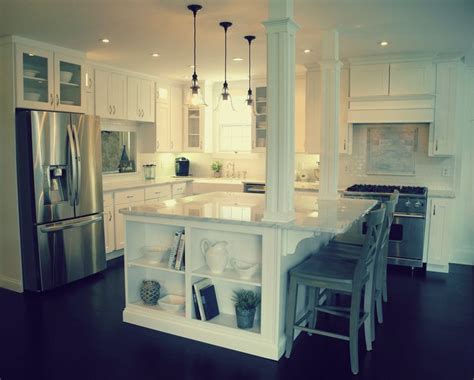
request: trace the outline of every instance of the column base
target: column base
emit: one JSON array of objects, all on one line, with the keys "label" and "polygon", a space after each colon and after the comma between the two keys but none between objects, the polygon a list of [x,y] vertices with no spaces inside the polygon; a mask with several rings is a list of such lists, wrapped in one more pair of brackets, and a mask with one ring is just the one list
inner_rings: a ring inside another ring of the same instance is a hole
[{"label": "column base", "polygon": [[293,211],[283,213],[279,212],[265,211],[262,220],[264,222],[286,223],[288,223],[294,220],[295,220],[295,212]]},{"label": "column base", "polygon": [[334,194],[318,194],[318,197],[317,195],[318,200],[323,200],[332,201],[339,200],[340,198],[339,194],[337,192],[334,196]]}]

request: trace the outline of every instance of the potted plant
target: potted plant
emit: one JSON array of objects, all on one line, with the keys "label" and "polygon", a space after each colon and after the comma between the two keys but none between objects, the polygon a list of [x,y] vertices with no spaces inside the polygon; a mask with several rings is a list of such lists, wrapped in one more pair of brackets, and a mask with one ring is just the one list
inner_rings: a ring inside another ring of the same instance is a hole
[{"label": "potted plant", "polygon": [[260,295],[254,291],[242,289],[237,289],[239,290],[234,290],[234,294],[231,300],[234,302],[235,306],[237,320],[237,324],[238,328],[245,329],[249,329],[253,327],[256,309],[260,303]]},{"label": "potted plant", "polygon": [[212,163],[211,168],[212,169],[214,173],[214,177],[218,178],[222,176],[221,175],[222,163],[218,161],[216,161]]}]

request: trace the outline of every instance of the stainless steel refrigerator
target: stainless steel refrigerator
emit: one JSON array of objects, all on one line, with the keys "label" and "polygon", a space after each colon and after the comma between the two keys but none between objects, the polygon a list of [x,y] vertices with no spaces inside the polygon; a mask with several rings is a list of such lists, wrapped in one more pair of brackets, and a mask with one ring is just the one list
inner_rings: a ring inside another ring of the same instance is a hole
[{"label": "stainless steel refrigerator", "polygon": [[16,119],[18,189],[23,277],[24,289],[34,291],[42,291],[54,288],[106,269],[104,237],[101,156],[101,138],[98,117],[81,114],[21,110],[17,110]]}]

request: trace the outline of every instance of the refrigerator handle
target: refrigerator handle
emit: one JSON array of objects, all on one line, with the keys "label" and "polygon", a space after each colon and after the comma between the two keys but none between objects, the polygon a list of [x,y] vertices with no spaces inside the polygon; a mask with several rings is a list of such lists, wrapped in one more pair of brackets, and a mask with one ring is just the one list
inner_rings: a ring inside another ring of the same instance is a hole
[{"label": "refrigerator handle", "polygon": [[74,136],[75,145],[76,153],[76,174],[75,195],[75,205],[79,205],[80,199],[80,187],[82,178],[81,171],[82,173],[81,166],[81,157],[79,139],[76,125],[73,124],[71,128]]},{"label": "refrigerator handle", "polygon": [[71,170],[71,182],[68,191],[69,189],[70,202],[71,206],[74,206],[76,202],[77,175],[76,170],[77,170],[76,151],[76,146],[74,142],[74,139],[71,125],[67,124],[67,130],[68,138],[71,160],[69,169]]},{"label": "refrigerator handle", "polygon": [[81,227],[99,222],[103,220],[103,213],[90,217],[83,218],[79,221],[75,220],[50,224],[40,227],[40,231],[44,233],[48,233],[60,231],[74,228]]}]

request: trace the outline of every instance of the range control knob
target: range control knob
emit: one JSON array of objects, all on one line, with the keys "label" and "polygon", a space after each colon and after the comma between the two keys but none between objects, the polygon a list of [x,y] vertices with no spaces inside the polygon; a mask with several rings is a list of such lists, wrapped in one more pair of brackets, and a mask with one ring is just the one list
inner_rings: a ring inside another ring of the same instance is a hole
[{"label": "range control knob", "polygon": [[420,208],[422,205],[423,204],[419,201],[417,201],[414,203],[414,207],[416,208]]},{"label": "range control knob", "polygon": [[406,208],[407,207],[410,207],[411,205],[411,201],[409,200],[408,199],[405,203]]}]

